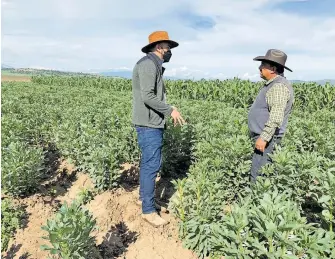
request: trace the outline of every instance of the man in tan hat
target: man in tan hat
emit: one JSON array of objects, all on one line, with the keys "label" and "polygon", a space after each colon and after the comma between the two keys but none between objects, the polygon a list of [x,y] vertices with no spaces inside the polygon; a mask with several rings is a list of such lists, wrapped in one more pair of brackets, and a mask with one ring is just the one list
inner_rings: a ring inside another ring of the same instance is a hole
[{"label": "man in tan hat", "polygon": [[294,91],[292,85],[284,76],[284,68],[292,72],[292,70],[285,66],[287,55],[282,51],[274,49],[267,50],[266,56],[259,56],[253,59],[262,63],[259,67],[261,78],[267,81],[264,86],[260,91],[249,111],[248,118],[248,124],[251,136],[254,140],[255,146],[252,162],[251,173],[251,181],[255,182],[260,170],[263,166],[271,161],[269,155],[273,152],[275,144],[278,144],[281,140],[286,130],[294,99]]},{"label": "man in tan hat", "polygon": [[168,33],[164,31],[156,31],[149,35],[149,44],[142,48],[142,52],[147,54],[137,62],[133,70],[132,84],[133,100],[133,115],[132,122],[136,127],[138,143],[141,151],[140,174],[140,190],[138,203],[142,205],[142,217],[152,225],[156,227],[169,223],[159,216],[156,209],[159,207],[154,200],[155,180],[158,172],[161,166],[162,157],[163,133],[166,126],[166,119],[170,116],[173,118],[175,127],[178,124],[183,125],[185,122],[181,115],[176,108],[166,103],[166,92],[163,80],[163,75],[165,68],[162,66],[164,62],[169,62],[172,55],[171,49],[177,47],[178,43],[169,39]]}]

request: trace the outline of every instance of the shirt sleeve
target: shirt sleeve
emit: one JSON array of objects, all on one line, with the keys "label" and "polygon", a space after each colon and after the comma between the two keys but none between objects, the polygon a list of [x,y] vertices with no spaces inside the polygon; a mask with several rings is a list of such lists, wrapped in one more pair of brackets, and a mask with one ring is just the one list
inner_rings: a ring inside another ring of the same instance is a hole
[{"label": "shirt sleeve", "polygon": [[280,83],[276,83],[266,94],[266,99],[269,109],[270,114],[268,120],[265,124],[265,126],[260,136],[265,141],[269,142],[273,136],[277,128],[279,128],[283,122],[285,109],[288,101],[290,97],[290,92],[286,85]]},{"label": "shirt sleeve", "polygon": [[142,62],[140,66],[139,67],[139,77],[141,92],[141,96],[142,100],[146,105],[160,113],[165,114],[163,115],[168,116],[172,113],[173,107],[168,104],[160,100],[159,99],[155,93],[156,76],[157,72],[156,69],[157,69],[154,63],[150,61],[146,61],[148,62]]}]

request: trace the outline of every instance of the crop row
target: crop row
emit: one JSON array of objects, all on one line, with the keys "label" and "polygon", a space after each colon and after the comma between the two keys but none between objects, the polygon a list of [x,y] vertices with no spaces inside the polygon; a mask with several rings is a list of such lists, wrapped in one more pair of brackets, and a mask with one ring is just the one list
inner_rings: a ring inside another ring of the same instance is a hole
[{"label": "crop row", "polygon": [[[165,84],[168,94],[180,99],[185,99],[213,101],[220,101],[237,108],[246,108],[250,106],[262,85],[262,82],[255,83],[247,80],[236,79],[218,80],[201,80],[197,81],[187,80],[167,80]],[[321,85],[311,82],[309,83],[294,83],[295,97],[295,102],[294,107],[300,109],[312,111],[326,108],[331,109],[335,107],[335,87],[329,84]],[[64,86],[77,87],[88,87],[108,89],[118,91],[131,91],[131,80],[125,79],[102,77],[92,77],[88,76],[78,77],[44,76],[33,76],[32,81],[38,83],[43,84]]]},{"label": "crop row", "polygon": [[[173,181],[177,191],[171,199],[170,208],[180,221],[180,235],[187,247],[196,251],[200,256],[209,255],[214,257],[224,255],[228,258],[315,258],[335,258],[334,218],[335,182],[335,112],[329,101],[316,103],[316,108],[312,111],[310,103],[305,105],[308,109],[294,109],[283,144],[273,155],[273,164],[263,169],[268,178],[254,186],[249,185],[249,175],[253,146],[248,134],[247,121],[247,106],[233,104],[239,93],[230,93],[231,101],[224,102],[215,98],[202,98],[177,95],[183,92],[170,91],[169,102],[178,107],[189,124],[183,127],[173,127],[169,122],[164,141],[163,173],[184,179]],[[2,188],[10,194],[19,195],[34,191],[42,179],[48,176],[48,152],[53,152],[71,160],[81,170],[89,172],[98,189],[113,188],[118,182],[118,171],[123,162],[138,162],[139,156],[135,133],[131,124],[131,92],[118,90],[129,82],[114,80],[110,87],[86,85],[67,84],[45,85],[34,83],[7,83],[3,85],[2,106]],[[308,94],[310,98],[320,94],[316,91]],[[235,89],[233,84],[225,88]]]},{"label": "crop row", "polygon": [[115,184],[120,166],[123,162],[138,160],[138,155],[134,132],[129,122],[124,119],[129,117],[130,106],[129,95],[125,98],[122,94],[112,93],[102,89],[98,90],[91,88],[74,88],[50,86],[43,86],[29,83],[23,84],[9,83],[3,85],[2,107],[2,185],[5,191],[17,195],[22,195],[33,192],[37,188],[40,181],[48,176],[50,169],[49,153],[68,158],[81,170],[89,172],[99,189],[111,188]]}]

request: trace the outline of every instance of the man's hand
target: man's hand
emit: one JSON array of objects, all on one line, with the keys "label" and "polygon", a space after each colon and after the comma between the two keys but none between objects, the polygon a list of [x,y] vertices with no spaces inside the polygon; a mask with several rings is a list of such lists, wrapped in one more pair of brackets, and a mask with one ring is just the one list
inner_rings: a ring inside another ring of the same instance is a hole
[{"label": "man's hand", "polygon": [[255,148],[260,151],[263,152],[264,152],[267,142],[265,141],[260,137],[259,137],[256,142],[255,144]]},{"label": "man's hand", "polygon": [[174,122],[174,126],[178,125],[176,124],[178,123],[182,126],[184,124],[186,124],[185,120],[183,119],[181,115],[178,111],[177,108],[173,107],[173,112],[172,110],[171,117],[172,117]]}]

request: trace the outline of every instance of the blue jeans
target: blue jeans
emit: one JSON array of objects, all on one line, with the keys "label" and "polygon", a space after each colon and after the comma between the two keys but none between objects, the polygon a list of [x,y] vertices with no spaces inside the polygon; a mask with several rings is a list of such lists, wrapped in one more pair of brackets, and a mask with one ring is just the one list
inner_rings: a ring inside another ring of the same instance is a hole
[{"label": "blue jeans", "polygon": [[141,151],[140,172],[140,189],[139,194],[142,201],[142,210],[143,214],[148,214],[156,211],[154,202],[155,188],[155,180],[162,163],[163,130],[164,129],[160,129],[152,128],[136,126],[137,136],[139,147]]}]

